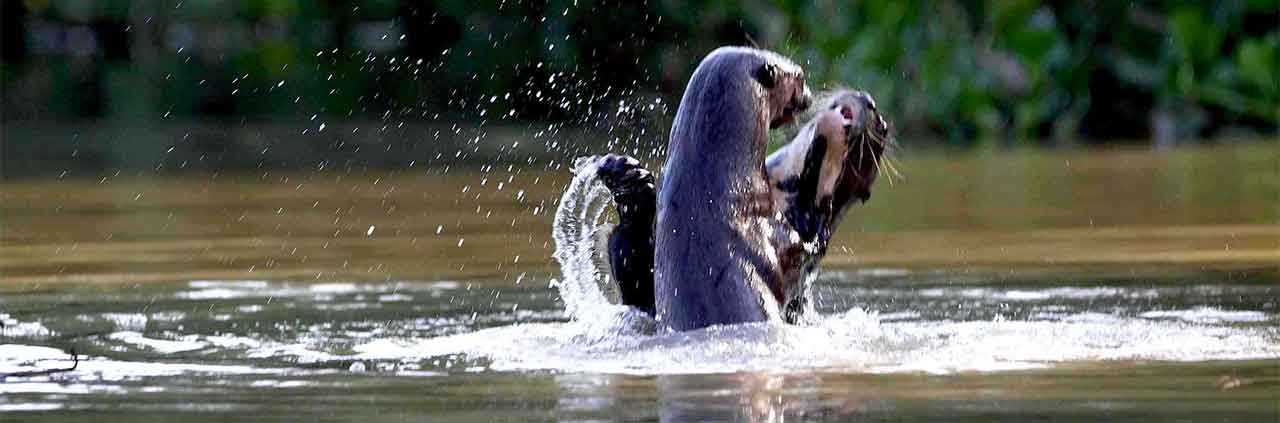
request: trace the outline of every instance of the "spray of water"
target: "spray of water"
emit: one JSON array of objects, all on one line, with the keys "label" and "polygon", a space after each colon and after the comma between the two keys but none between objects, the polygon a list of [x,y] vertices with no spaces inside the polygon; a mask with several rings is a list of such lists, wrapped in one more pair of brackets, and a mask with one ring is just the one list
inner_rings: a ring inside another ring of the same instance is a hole
[{"label": "spray of water", "polygon": [[597,177],[597,164],[594,156],[575,159],[573,171],[574,177],[562,196],[554,218],[552,233],[556,246],[554,257],[561,266],[561,278],[550,282],[558,291],[567,313],[575,323],[582,326],[582,335],[574,338],[581,340],[597,340],[603,337],[623,333],[650,332],[654,326],[652,319],[640,311],[618,304],[618,294],[609,276],[604,246],[608,234],[613,226],[607,220],[612,202],[611,195]]},{"label": "spray of water", "polygon": [[551,282],[559,291],[567,312],[573,319],[580,320],[585,317],[600,312],[600,308],[611,304],[600,284],[606,273],[598,265],[597,241],[610,227],[604,217],[610,203],[609,192],[596,177],[597,166],[592,157],[582,157],[575,161],[573,172],[575,176],[563,195],[554,217],[553,236],[556,246],[554,257],[559,263],[562,271],[562,278]]}]

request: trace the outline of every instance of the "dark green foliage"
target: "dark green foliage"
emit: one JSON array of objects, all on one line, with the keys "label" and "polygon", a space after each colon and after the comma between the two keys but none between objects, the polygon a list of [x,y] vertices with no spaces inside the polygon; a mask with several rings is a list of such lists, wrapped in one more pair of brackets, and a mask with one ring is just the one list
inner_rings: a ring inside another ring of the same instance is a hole
[{"label": "dark green foliage", "polygon": [[808,61],[815,80],[839,82],[868,90],[898,116],[902,131],[932,133],[964,145],[986,139],[1022,140],[1144,138],[1171,139],[1213,136],[1228,128],[1274,133],[1280,106],[1276,80],[1280,39],[1276,1],[1164,2],[1053,2],[1017,0],[987,1],[786,2],[778,8],[782,23],[762,21],[759,26],[779,28],[780,48]]},{"label": "dark green foliage", "polygon": [[[1276,72],[1280,67],[1280,4],[1277,0],[1177,1],[800,1],[619,1],[563,0],[320,1],[272,0],[155,2],[151,1],[5,1],[3,53],[0,69],[5,122],[50,122],[111,119],[139,122],[159,120],[295,121],[313,116],[401,121],[494,121],[496,113],[509,123],[556,122],[590,126],[601,118],[590,115],[642,94],[658,94],[674,105],[699,57],[721,44],[754,44],[784,52],[803,64],[816,87],[848,86],[872,92],[906,140],[939,139],[951,144],[1094,142],[1149,139],[1168,141],[1245,134],[1274,138],[1280,109]],[[95,47],[78,53],[71,41],[46,45],[40,30],[70,39],[91,32]],[[505,94],[513,96],[490,107],[477,102]]]}]

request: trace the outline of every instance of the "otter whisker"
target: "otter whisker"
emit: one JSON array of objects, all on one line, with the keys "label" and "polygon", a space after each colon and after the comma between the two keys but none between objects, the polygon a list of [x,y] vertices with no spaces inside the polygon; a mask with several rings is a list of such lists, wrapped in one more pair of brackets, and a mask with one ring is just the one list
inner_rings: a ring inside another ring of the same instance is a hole
[{"label": "otter whisker", "polygon": [[[867,134],[864,132],[858,134],[858,159],[856,163],[857,167],[856,168],[859,180],[860,181],[865,183],[867,179],[862,176],[865,170],[862,165],[865,161],[865,157],[871,147],[867,140]],[[875,162],[874,151],[870,152],[873,165]]]},{"label": "otter whisker", "polygon": [[[889,137],[887,133],[882,135],[873,131],[866,134],[878,143],[883,149],[880,158],[883,163],[883,169],[889,171],[885,173],[887,179],[892,186],[894,177],[902,178],[901,173],[892,162],[892,152],[898,145],[895,138]],[[877,163],[878,170],[882,167]]]},{"label": "otter whisker", "polygon": [[896,170],[889,161],[888,157],[881,156],[878,161],[879,168],[882,174],[884,174],[886,179],[892,187],[895,183],[895,177],[899,176]]},{"label": "otter whisker", "polygon": [[887,169],[890,171],[887,175],[894,175],[891,177],[887,178],[892,184],[892,177],[898,177],[896,178],[903,179],[901,172],[897,168],[892,162],[892,158],[888,156],[884,156],[883,160]]},{"label": "otter whisker", "polygon": [[[857,162],[858,166],[861,167],[864,158],[863,154],[867,147],[865,139],[865,134],[859,134],[858,142],[859,150],[859,156]],[[859,168],[859,173],[861,173],[861,169]],[[861,176],[858,177],[861,179]]]},{"label": "otter whisker", "polygon": [[888,138],[889,142],[885,147],[882,157],[887,169],[890,171],[893,176],[903,180],[903,178],[901,173],[893,162],[894,159],[891,153],[897,145],[895,140],[892,138]]},{"label": "otter whisker", "polygon": [[883,167],[882,162],[878,159],[876,159],[876,164],[877,172],[883,175],[890,186],[895,186],[894,180],[891,173],[885,171]]},{"label": "otter whisker", "polygon": [[[881,162],[880,158],[872,151],[871,157],[878,173],[885,175],[886,179],[892,187],[893,183],[894,184],[893,180],[892,175],[884,171]],[[864,148],[872,148],[870,143],[864,143]],[[872,140],[876,137],[871,136]],[[863,136],[866,136],[865,132]]]}]

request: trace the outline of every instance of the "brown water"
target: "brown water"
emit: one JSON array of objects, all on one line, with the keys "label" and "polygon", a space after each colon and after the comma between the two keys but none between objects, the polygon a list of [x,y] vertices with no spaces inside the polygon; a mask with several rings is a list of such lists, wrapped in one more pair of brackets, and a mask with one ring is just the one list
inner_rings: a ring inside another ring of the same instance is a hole
[{"label": "brown water", "polygon": [[867,205],[853,209],[835,240],[817,289],[824,320],[811,327],[748,326],[677,335],[631,330],[623,313],[572,322],[552,281],[563,277],[552,257],[551,220],[570,176],[565,168],[408,169],[201,175],[118,175],[4,182],[0,200],[0,323],[0,373],[64,366],[68,347],[87,357],[73,373],[8,378],[0,384],[0,418],[156,420],[309,416],[397,421],[612,420],[1028,420],[1274,421],[1280,411],[1280,311],[1280,150],[1269,144],[1166,151],[1073,151],[903,157],[904,178],[881,186]]}]

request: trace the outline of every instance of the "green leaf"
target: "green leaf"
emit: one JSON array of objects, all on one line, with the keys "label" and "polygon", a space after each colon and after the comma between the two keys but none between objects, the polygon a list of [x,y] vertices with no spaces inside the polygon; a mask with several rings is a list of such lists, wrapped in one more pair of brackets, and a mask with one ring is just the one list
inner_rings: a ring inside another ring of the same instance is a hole
[{"label": "green leaf", "polygon": [[[1235,56],[1235,61],[1241,77],[1247,81],[1254,88],[1262,90],[1266,97],[1274,99],[1277,95],[1277,85],[1276,78],[1277,70],[1280,70],[1280,64],[1277,60],[1277,43],[1269,43],[1263,40],[1245,40],[1238,49]],[[1273,41],[1277,37],[1272,37]]]}]

